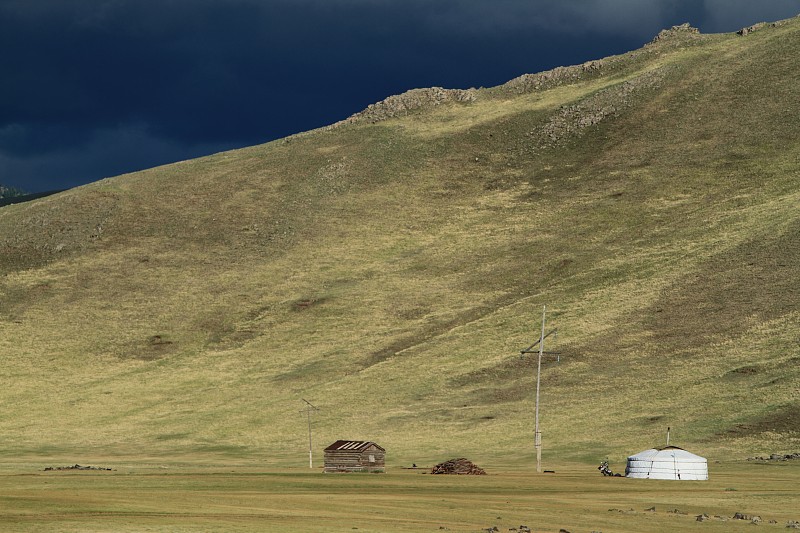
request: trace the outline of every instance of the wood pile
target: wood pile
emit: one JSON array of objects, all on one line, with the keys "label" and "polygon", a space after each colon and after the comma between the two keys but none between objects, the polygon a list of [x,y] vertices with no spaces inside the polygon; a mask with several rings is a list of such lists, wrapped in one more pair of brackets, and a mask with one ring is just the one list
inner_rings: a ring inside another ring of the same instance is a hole
[{"label": "wood pile", "polygon": [[486,475],[485,471],[467,459],[465,458],[458,458],[456,459],[452,459],[436,465],[431,471],[431,474],[444,474],[467,475]]},{"label": "wood pile", "polygon": [[55,471],[78,470],[96,470],[111,471],[113,468],[109,468],[90,466],[84,466],[77,464],[70,466],[46,467],[43,471]]}]

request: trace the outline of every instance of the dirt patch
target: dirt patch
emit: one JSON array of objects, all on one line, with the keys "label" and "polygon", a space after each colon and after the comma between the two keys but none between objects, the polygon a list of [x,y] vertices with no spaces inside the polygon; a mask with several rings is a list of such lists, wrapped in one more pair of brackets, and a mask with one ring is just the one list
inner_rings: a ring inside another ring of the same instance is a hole
[{"label": "dirt patch", "polygon": [[326,301],[326,298],[313,298],[305,298],[295,301],[292,306],[292,309],[296,311],[303,311],[322,304]]},{"label": "dirt patch", "polygon": [[125,359],[134,359],[144,361],[153,361],[161,359],[175,352],[178,347],[177,343],[160,334],[150,336],[145,339],[128,343],[122,346],[119,357]]},{"label": "dirt patch", "polygon": [[742,374],[747,375],[756,374],[760,371],[757,367],[753,366],[744,366],[733,370],[729,372],[732,374]]}]

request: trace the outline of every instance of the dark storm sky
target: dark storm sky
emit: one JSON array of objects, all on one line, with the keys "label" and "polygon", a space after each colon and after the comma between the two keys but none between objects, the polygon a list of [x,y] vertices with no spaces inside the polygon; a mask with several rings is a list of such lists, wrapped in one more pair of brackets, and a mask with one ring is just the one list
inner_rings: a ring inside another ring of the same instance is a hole
[{"label": "dark storm sky", "polygon": [[0,183],[33,192],[75,186],[118,174],[266,141],[332,123],[390,95],[419,87],[465,88],[496,85],[522,74],[578,63],[638,48],[666,26],[689,22],[705,33],[734,31],[757,22],[784,19],[800,14],[799,0],[0,0]]}]

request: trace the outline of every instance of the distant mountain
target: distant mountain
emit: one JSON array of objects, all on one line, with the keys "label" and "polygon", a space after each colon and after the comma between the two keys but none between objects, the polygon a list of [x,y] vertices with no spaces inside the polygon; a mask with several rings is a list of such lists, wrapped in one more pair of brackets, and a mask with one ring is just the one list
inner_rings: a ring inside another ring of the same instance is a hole
[{"label": "distant mountain", "polygon": [[38,193],[26,193],[18,189],[10,188],[6,188],[0,185],[0,207],[8,205],[22,203],[38,199],[55,194],[59,192],[64,192],[61,190],[40,192]]},{"label": "distant mountain", "polygon": [[798,388],[800,381],[800,82],[800,18],[728,34],[703,35],[690,26],[671,27],[639,51],[524,76],[497,87],[470,90],[418,89],[389,98],[335,125],[261,145],[112,178],[19,206],[0,208],[0,350],[3,453],[10,457],[45,454],[158,457],[213,453],[303,466],[308,443],[303,397],[321,409],[313,413],[315,451],[339,439],[372,440],[386,448],[389,463],[435,463],[449,457],[531,464],[537,364],[534,355],[519,353],[539,337],[543,304],[548,309],[546,352],[542,365],[541,416],[545,461],[615,461],[662,442],[668,425],[674,443],[719,460],[800,448]]},{"label": "distant mountain", "polygon": [[25,194],[24,192],[16,188],[12,187],[7,187],[1,184],[0,185],[0,199],[10,198],[15,197],[21,196]]}]

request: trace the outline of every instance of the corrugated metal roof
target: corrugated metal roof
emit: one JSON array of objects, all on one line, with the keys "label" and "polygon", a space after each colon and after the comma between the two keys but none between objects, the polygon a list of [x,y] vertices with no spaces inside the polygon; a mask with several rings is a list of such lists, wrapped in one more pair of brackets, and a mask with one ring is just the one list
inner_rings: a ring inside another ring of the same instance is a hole
[{"label": "corrugated metal roof", "polygon": [[382,447],[371,441],[338,440],[326,448],[325,451],[347,451],[351,450],[362,451],[373,445],[381,451],[385,451]]}]

